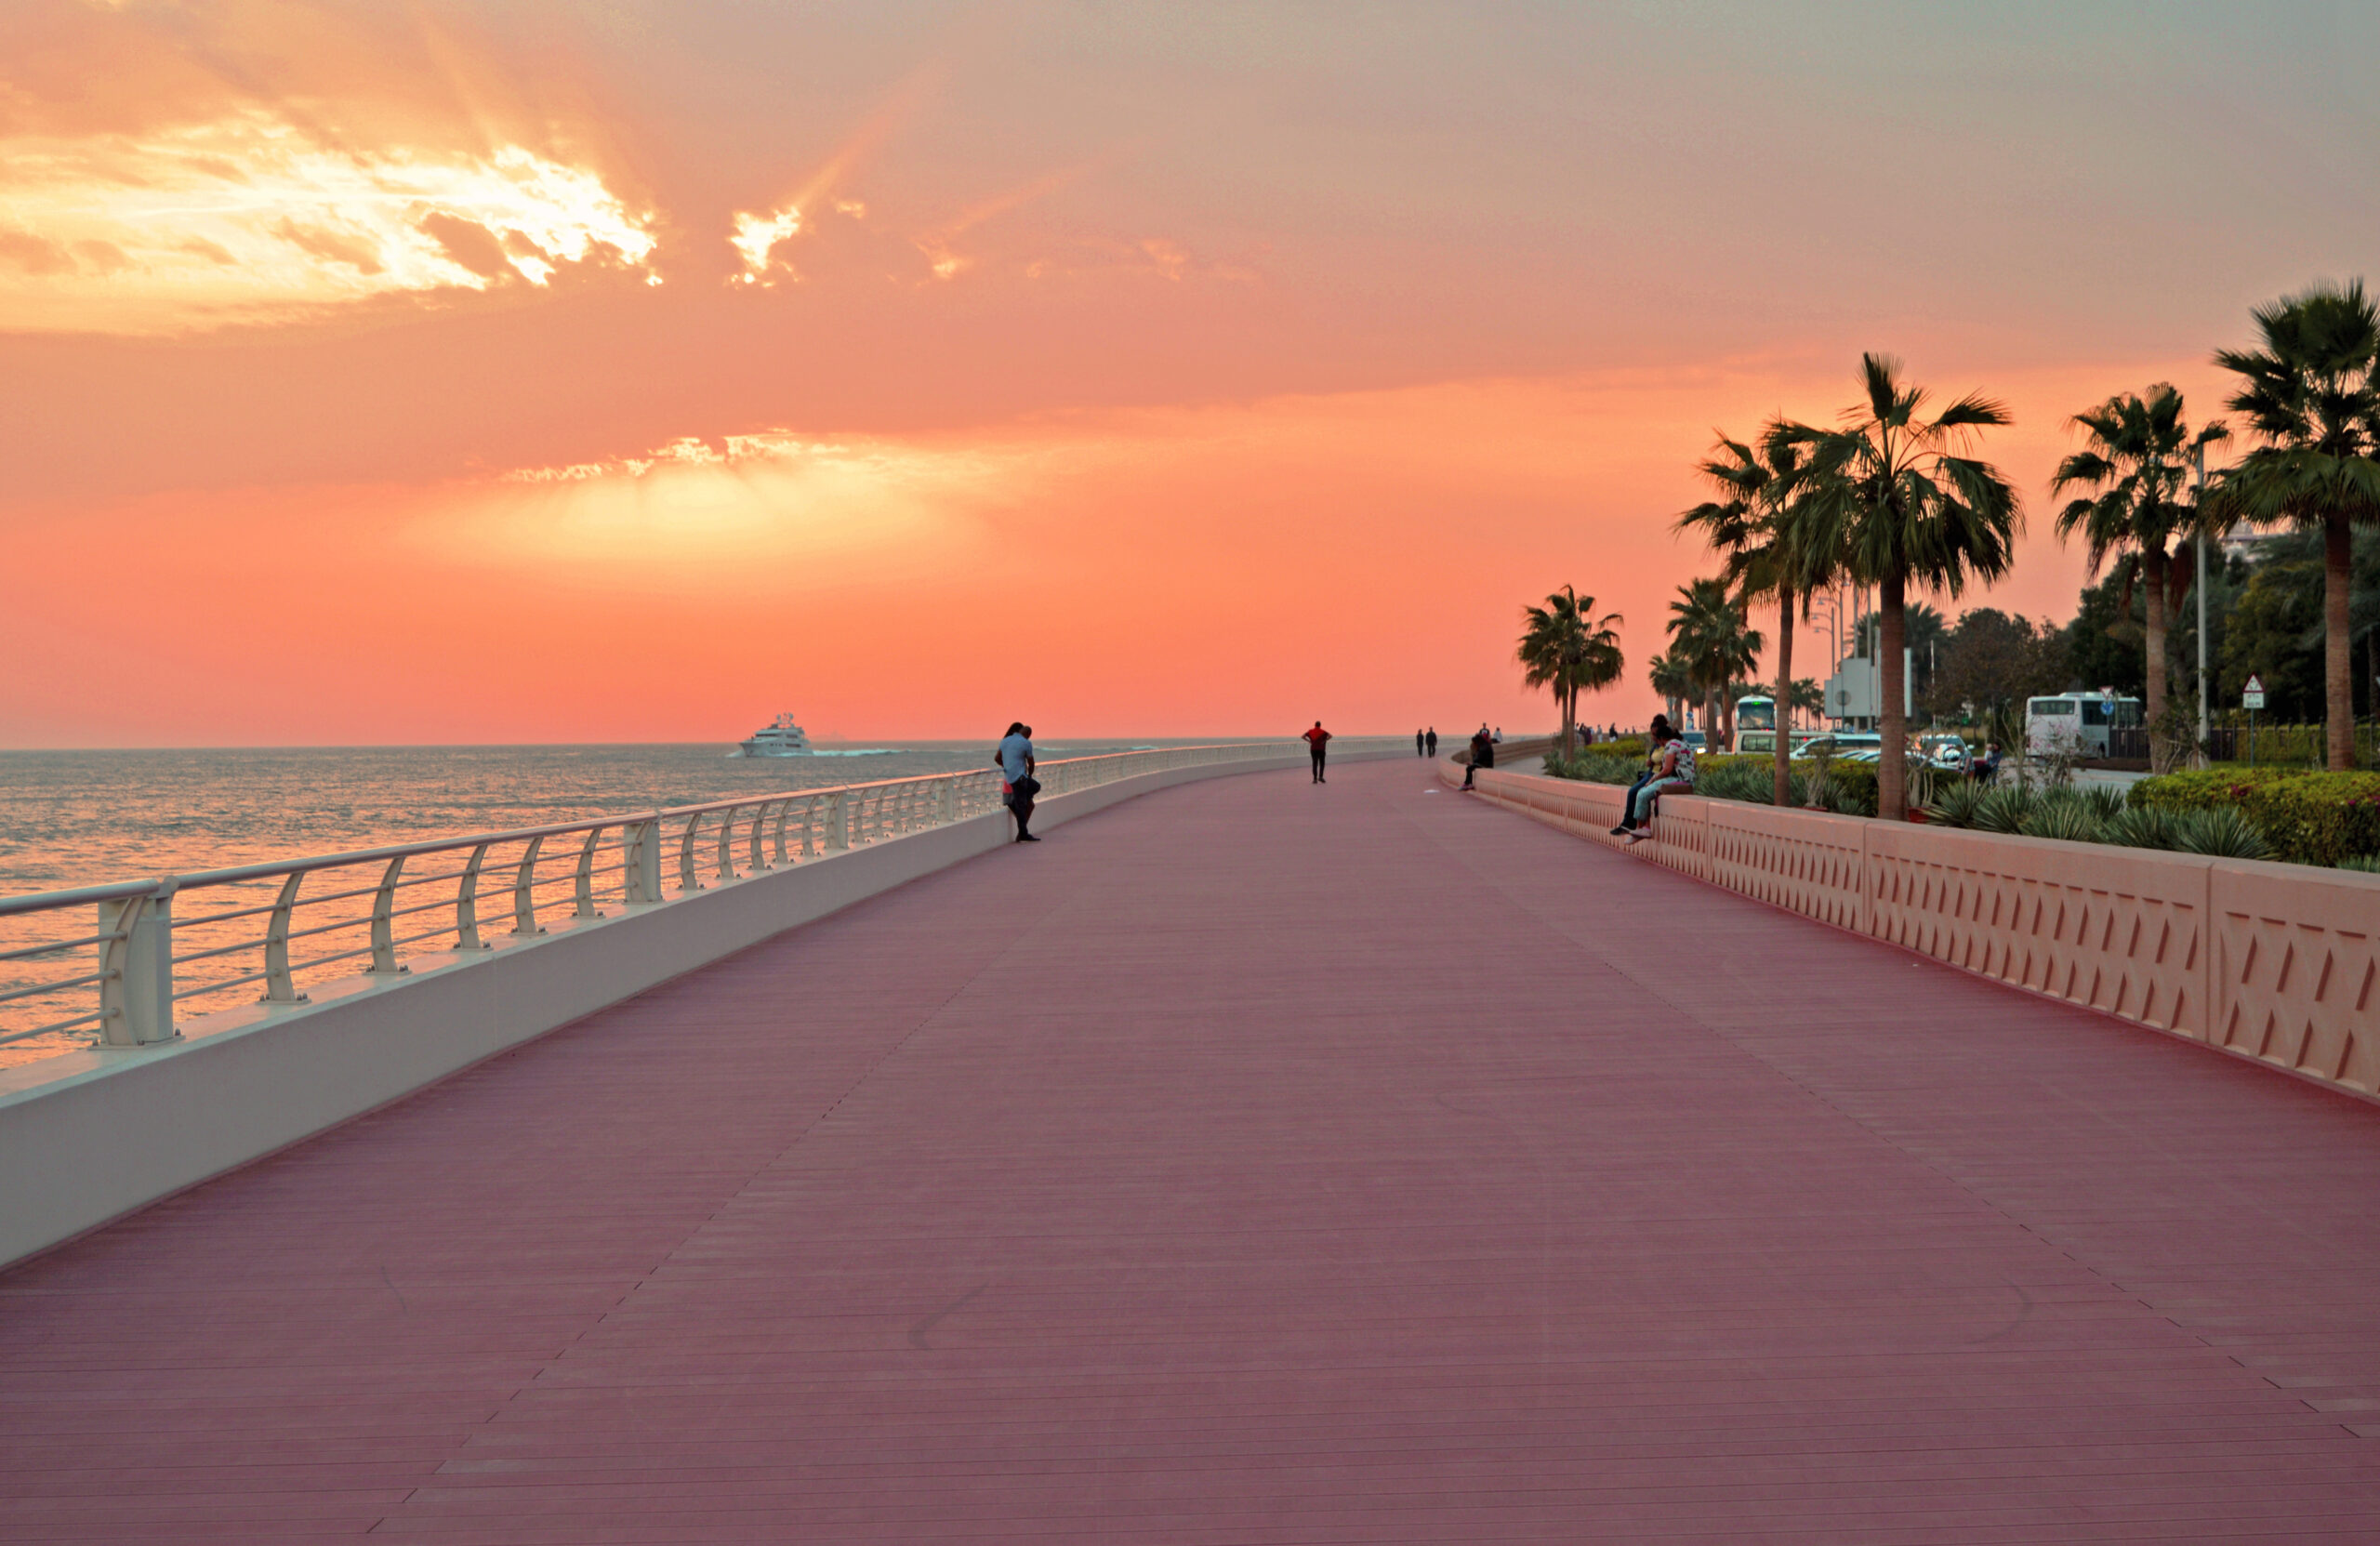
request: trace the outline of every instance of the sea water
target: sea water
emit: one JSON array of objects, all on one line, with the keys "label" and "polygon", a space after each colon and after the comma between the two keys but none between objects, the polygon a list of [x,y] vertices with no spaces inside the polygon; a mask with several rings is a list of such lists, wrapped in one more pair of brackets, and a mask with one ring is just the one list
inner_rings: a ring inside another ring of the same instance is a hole
[{"label": "sea water", "polygon": [[[993,740],[825,745],[819,757],[743,759],[722,745],[0,751],[0,895],[21,894],[781,792],[990,767]],[[78,997],[66,1006],[42,998],[0,1004],[0,1032],[60,1019],[87,1008]],[[61,1034],[0,1046],[0,1066],[88,1045],[89,1037]],[[1044,760],[1190,742],[1040,742]],[[0,963],[0,989],[33,979],[15,963]],[[25,929],[0,927],[0,946],[26,943]],[[87,932],[97,914],[76,909],[77,932]]]}]

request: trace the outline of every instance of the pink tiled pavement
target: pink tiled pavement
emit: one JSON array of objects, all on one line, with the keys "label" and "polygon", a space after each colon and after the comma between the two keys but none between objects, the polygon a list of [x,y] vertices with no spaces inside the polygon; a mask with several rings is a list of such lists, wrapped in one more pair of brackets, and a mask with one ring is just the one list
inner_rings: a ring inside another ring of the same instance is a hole
[{"label": "pink tiled pavement", "polygon": [[1484,809],[1398,762],[1219,780],[1144,799],[923,881],[654,992],[0,1277],[0,1541],[272,1540],[378,1534],[455,1542],[933,1541],[2373,1542],[2380,1531],[2379,1111],[2132,1028],[2010,992]]}]

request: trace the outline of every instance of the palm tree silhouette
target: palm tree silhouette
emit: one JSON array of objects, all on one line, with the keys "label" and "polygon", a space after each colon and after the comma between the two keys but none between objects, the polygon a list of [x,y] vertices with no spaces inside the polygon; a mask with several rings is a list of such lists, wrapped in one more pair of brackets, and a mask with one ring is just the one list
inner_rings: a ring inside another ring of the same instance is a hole
[{"label": "palm tree silhouette", "polygon": [[2254,311],[2263,349],[2217,351],[2215,362],[2245,378],[2243,387],[2228,401],[2264,443],[2227,473],[2210,501],[2212,517],[2266,522],[2285,520],[2321,530],[2325,541],[2324,677],[2328,768],[2351,769],[2355,760],[2350,641],[2353,525],[2380,519],[2380,318],[2359,279],[2345,287],[2322,284]]},{"label": "palm tree silhouette", "polygon": [[1547,596],[1545,605],[1524,608],[1525,629],[1517,651],[1527,686],[1552,688],[1562,714],[1561,755],[1566,760],[1573,751],[1576,707],[1580,692],[1596,689],[1618,680],[1625,667],[1615,626],[1624,621],[1618,613],[1594,616],[1595,599],[1579,597],[1571,586]]},{"label": "palm tree silhouette", "polygon": [[2175,758],[2165,721],[2168,690],[2166,645],[2169,615],[2190,581],[2179,549],[2168,554],[2167,543],[2196,521],[2197,511],[2181,495],[2190,453],[2228,438],[2228,430],[2219,419],[2192,436],[2183,416],[2183,395],[2170,384],[2158,383],[2143,394],[2118,394],[2070,421],[2086,435],[2087,446],[2063,459],[2050,483],[2053,495],[2082,488],[2094,494],[2069,501],[2056,519],[2061,537],[2082,532],[2088,545],[2088,574],[2094,578],[2110,553],[2130,548],[2146,593],[2146,718],[2150,730],[2152,768],[2168,772]]},{"label": "palm tree silhouette", "polygon": [[1682,727],[1682,703],[1698,691],[1691,672],[1683,659],[1670,654],[1657,654],[1647,662],[1648,684],[1664,699],[1668,716],[1673,727]]},{"label": "palm tree silhouette", "polygon": [[1692,693],[1704,700],[1704,729],[1708,750],[1722,750],[1732,733],[1732,704],[1725,700],[1728,685],[1752,669],[1765,641],[1760,633],[1747,627],[1742,607],[1730,594],[1726,581],[1716,578],[1700,578],[1678,589],[1678,600],[1670,603],[1671,619],[1666,626],[1673,642],[1670,656],[1685,668]]},{"label": "palm tree silhouette", "polygon": [[1793,703],[1792,642],[1797,596],[1806,617],[1810,594],[1832,581],[1834,554],[1808,541],[1810,491],[1804,448],[1781,423],[1771,422],[1755,446],[1720,434],[1712,455],[1697,469],[1721,497],[1699,504],[1679,517],[1678,529],[1699,529],[1726,562],[1726,578],[1735,584],[1743,605],[1766,594],[1778,598],[1779,617],[1774,694],[1779,720],[1774,754],[1774,802],[1780,807],[1792,803],[1790,719]]},{"label": "palm tree silhouette", "polygon": [[1921,416],[1928,393],[1901,380],[1899,360],[1870,352],[1862,360],[1863,400],[1845,412],[1838,429],[1787,426],[1786,437],[1805,447],[1810,461],[1812,543],[1840,555],[1846,574],[1878,587],[1884,755],[1879,767],[1879,816],[1897,822],[1907,815],[1905,669],[1906,597],[1911,580],[1957,598],[1971,576],[1989,582],[2007,573],[2020,518],[2016,492],[1995,467],[1964,455],[1978,430],[2011,422],[2003,404],[1976,393],[1961,398],[1931,418]]}]

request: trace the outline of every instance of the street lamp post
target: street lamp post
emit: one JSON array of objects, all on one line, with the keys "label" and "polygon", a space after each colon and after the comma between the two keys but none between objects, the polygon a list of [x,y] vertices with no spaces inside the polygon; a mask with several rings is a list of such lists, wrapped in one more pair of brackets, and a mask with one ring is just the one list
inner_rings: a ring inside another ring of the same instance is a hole
[{"label": "street lamp post", "polygon": [[2208,757],[2211,736],[2208,674],[2207,534],[2204,514],[2205,456],[2203,443],[2193,447],[2193,499],[2198,529],[2196,542],[2198,744],[2194,765],[2204,766]]}]

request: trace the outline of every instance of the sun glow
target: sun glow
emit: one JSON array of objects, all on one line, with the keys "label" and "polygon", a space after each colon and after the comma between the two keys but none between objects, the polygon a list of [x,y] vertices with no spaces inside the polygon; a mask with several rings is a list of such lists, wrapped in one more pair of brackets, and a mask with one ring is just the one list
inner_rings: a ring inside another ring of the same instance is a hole
[{"label": "sun glow", "polygon": [[566,264],[615,268],[660,283],[648,265],[656,245],[652,215],[631,210],[597,173],[509,144],[481,154],[332,146],[283,117],[248,112],[137,137],[15,138],[0,142],[0,327],[44,331],[163,332],[278,318],[391,293],[550,285]]}]

